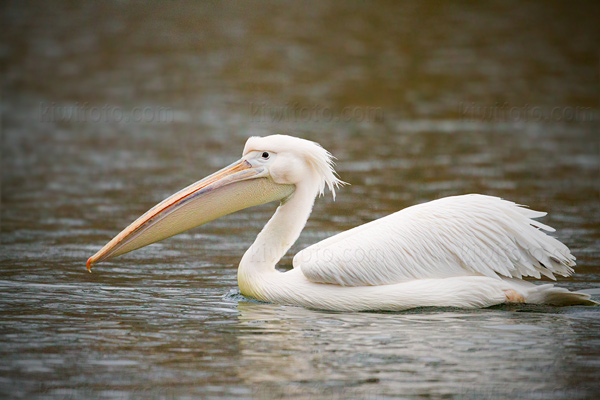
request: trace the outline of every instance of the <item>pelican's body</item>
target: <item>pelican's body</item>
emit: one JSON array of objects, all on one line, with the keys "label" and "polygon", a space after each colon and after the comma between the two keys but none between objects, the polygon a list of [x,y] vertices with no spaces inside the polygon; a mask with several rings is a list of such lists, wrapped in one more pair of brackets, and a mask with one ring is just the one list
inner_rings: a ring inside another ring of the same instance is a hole
[{"label": "pelican's body", "polygon": [[294,257],[292,271],[280,272],[275,269],[276,264],[298,238],[311,212],[315,199],[328,186],[335,198],[335,187],[342,183],[335,175],[331,155],[316,143],[284,135],[275,135],[262,138],[254,137],[248,140],[241,160],[177,193],[151,209],[117,236],[88,261],[88,266],[168,237],[240,209],[276,200],[282,203],[241,260],[238,271],[238,283],[242,294],[262,301],[338,311],[397,310],[428,306],[475,308],[511,302],[543,303],[559,305],[594,304],[586,294],[570,292],[552,285],[535,285],[520,278],[527,276],[539,278],[541,274],[554,279],[554,273],[566,276],[573,272],[574,258],[566,246],[541,231],[553,229],[531,219],[546,215],[495,197],[476,195],[450,197],[415,206],[331,237],[305,249]]}]

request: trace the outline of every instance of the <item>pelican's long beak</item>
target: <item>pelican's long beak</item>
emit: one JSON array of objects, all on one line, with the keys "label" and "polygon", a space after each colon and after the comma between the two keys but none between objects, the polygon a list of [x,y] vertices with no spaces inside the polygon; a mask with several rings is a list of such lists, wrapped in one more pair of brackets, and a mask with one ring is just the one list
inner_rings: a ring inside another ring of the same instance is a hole
[{"label": "pelican's long beak", "polygon": [[91,270],[92,265],[159,241],[239,210],[288,197],[294,190],[294,185],[279,185],[271,179],[265,166],[253,166],[247,159],[242,159],[207,177],[183,189],[156,205],[136,220],[115,237],[87,261],[87,269]]}]

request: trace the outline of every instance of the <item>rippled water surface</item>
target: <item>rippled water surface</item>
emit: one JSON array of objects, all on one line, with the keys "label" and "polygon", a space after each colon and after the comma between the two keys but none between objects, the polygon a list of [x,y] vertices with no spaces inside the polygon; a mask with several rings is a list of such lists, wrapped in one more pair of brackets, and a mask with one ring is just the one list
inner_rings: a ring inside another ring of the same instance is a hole
[{"label": "rippled water surface", "polygon": [[338,158],[337,171],[350,185],[341,189],[335,202],[329,196],[319,199],[303,234],[280,264],[289,269],[292,255],[310,243],[411,205],[449,195],[477,192],[500,196],[550,213],[543,221],[557,228],[556,236],[570,246],[579,263],[576,275],[559,279],[559,285],[573,290],[586,289],[600,301],[600,168],[597,3],[483,3],[453,5],[442,2],[386,3],[183,3],[159,2],[41,3],[13,2],[2,5],[2,155],[0,279],[0,397],[7,398],[373,398],[595,398],[600,391],[600,308],[500,307],[485,310],[423,309],[400,313],[331,313],[248,301],[237,292],[236,269],[241,256],[276,207],[272,203],[238,213],[98,266],[89,275],[84,261],[136,217],[169,194],[239,158],[247,136],[283,132],[318,141]]}]

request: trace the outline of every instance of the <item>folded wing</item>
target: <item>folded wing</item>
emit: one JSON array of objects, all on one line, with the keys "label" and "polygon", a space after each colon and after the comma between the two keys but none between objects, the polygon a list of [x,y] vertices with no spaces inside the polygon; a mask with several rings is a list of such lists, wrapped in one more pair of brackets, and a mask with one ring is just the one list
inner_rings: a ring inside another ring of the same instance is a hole
[{"label": "folded wing", "polygon": [[391,215],[368,223],[326,239],[299,252],[293,259],[294,268],[300,268],[304,275],[313,282],[335,284],[345,286],[383,285],[416,279],[437,278],[468,275],[483,275],[496,278],[507,277],[521,278],[527,276],[538,278],[543,275],[555,280],[554,274],[565,276],[572,275],[575,258],[564,244],[543,232],[555,230],[533,219],[543,217],[546,213],[531,210],[499,198],[481,195],[465,195],[445,198],[407,208]]}]

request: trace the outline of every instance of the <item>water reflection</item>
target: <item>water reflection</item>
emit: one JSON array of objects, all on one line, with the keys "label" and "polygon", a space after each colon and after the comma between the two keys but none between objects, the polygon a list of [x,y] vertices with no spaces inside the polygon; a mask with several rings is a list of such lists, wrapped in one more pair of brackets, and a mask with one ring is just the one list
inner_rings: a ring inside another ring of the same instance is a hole
[{"label": "water reflection", "polygon": [[347,314],[318,312],[290,307],[277,307],[265,304],[239,303],[239,322],[244,328],[238,338],[240,356],[239,375],[260,393],[294,397],[327,393],[333,398],[367,397],[382,398],[399,394],[440,397],[459,394],[468,398],[480,398],[491,393],[498,396],[517,395],[522,398],[560,398],[564,392],[580,391],[577,375],[569,373],[578,357],[573,345],[579,339],[569,316],[543,312],[519,312],[508,310],[487,310],[478,312],[417,310],[410,313],[367,313]]}]

